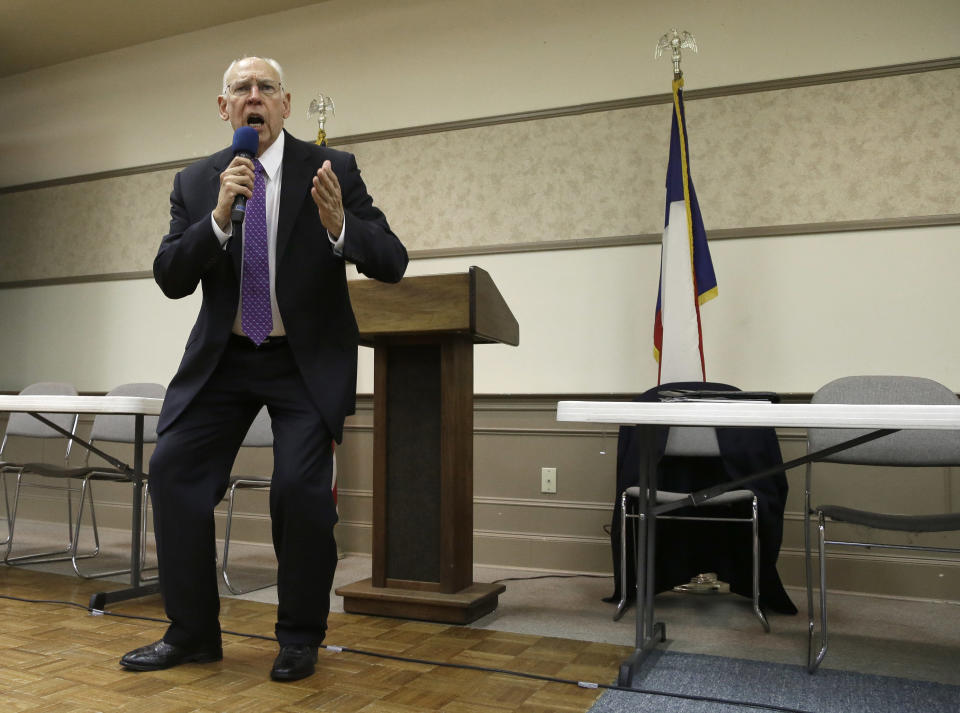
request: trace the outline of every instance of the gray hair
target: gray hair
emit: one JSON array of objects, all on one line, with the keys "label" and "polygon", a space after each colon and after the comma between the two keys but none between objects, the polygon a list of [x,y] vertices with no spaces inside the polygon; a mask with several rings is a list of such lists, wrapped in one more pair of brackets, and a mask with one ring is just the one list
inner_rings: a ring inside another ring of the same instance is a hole
[{"label": "gray hair", "polygon": [[273,68],[277,73],[280,83],[283,84],[284,80],[284,74],[281,65],[275,60],[271,58],[247,55],[233,60],[224,72],[222,86],[222,94],[227,95],[227,79],[230,73],[239,62],[250,59],[261,59]]}]

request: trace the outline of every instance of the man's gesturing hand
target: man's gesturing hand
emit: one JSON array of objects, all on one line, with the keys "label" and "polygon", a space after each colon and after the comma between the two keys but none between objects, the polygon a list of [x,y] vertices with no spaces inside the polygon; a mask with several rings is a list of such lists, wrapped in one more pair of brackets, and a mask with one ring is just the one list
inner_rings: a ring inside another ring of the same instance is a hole
[{"label": "man's gesturing hand", "polygon": [[238,195],[244,195],[249,199],[252,195],[254,180],[254,167],[250,159],[237,156],[220,175],[220,186],[217,205],[213,212],[214,219],[221,230],[227,231],[230,226],[230,216],[234,198]]},{"label": "man's gesturing hand", "polygon": [[343,230],[344,214],[340,184],[331,167],[331,163],[327,159],[318,171],[312,182],[311,195],[318,209],[318,213],[323,225],[336,240]]}]

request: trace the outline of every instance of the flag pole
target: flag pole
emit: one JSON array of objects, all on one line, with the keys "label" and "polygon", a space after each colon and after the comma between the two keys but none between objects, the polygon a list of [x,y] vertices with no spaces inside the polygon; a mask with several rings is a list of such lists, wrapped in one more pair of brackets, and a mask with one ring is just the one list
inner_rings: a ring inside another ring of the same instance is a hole
[{"label": "flag pole", "polygon": [[331,97],[320,92],[311,102],[308,108],[308,117],[316,116],[318,124],[318,134],[314,144],[326,146],[326,133],[325,126],[328,110],[331,115],[335,115],[335,108],[334,103]]},{"label": "flag pole", "polygon": [[[677,198],[682,197],[685,208],[693,292],[700,374],[704,382],[706,377],[699,306],[716,295],[716,281],[706,242],[706,237],[689,173],[689,161],[684,114],[682,101],[683,75],[681,68],[682,50],[686,48],[698,53],[697,41],[690,33],[673,28],[659,39],[655,52],[655,58],[659,58],[669,49],[673,65],[673,79],[672,88],[676,137],[678,141],[682,192]],[[729,585],[719,581],[714,573],[701,573],[691,579],[689,583],[675,587],[675,591],[696,592],[719,592],[724,584],[728,590]],[[663,365],[662,354],[655,348],[658,359],[658,383],[662,383]],[[704,276],[706,284],[699,284],[698,268],[703,269],[709,264],[709,269]],[[652,604],[648,616],[652,620]],[[686,375],[693,380],[693,372]],[[660,328],[661,340],[663,329],[661,322]],[[698,245],[698,238],[702,238],[702,243]],[[655,523],[655,515],[651,520]]]},{"label": "flag pole", "polygon": [[673,65],[673,114],[666,186],[667,190],[664,236],[661,246],[661,271],[654,325],[654,356],[658,363],[658,383],[685,381],[703,381],[706,377],[699,306],[717,295],[716,281],[699,207],[689,170],[689,155],[682,95],[683,77],[681,62],[683,49],[698,51],[696,40],[689,32],[672,29],[660,38],[655,51],[655,58],[669,52]]},{"label": "flag pole", "polygon": [[669,32],[665,33],[659,40],[655,52],[655,58],[660,58],[665,51],[670,50],[673,66],[675,81],[682,79],[682,71],[680,67],[682,49],[690,49],[695,52],[698,52],[696,41],[692,34],[687,31],[682,31],[672,28]]}]

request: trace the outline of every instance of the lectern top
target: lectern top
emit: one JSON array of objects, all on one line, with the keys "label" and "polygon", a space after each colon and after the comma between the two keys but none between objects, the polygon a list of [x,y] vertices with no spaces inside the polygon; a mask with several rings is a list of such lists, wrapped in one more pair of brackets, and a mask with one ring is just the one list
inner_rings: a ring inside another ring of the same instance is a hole
[{"label": "lectern top", "polygon": [[372,280],[352,280],[348,284],[353,310],[359,326],[361,343],[372,344],[375,337],[446,333],[458,333],[470,335],[475,343],[503,343],[516,346],[519,342],[519,325],[488,273],[480,268],[472,266],[467,273],[461,273],[408,277],[393,285]]}]

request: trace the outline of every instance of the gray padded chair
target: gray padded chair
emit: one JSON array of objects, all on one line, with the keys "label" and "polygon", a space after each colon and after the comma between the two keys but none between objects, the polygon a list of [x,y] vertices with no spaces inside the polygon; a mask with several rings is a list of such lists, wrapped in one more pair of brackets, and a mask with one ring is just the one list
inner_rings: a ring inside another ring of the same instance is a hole
[{"label": "gray padded chair", "polygon": [[[6,535],[0,545],[6,545],[3,562],[8,563],[15,523],[15,508],[11,511],[11,501],[8,494],[7,477],[15,475],[20,480],[19,473],[25,463],[24,459],[6,460],[10,445],[19,439],[42,439],[64,441],[64,466],[69,462],[72,445],[72,441],[27,413],[10,413],[0,448],[0,482],[2,486],[7,527]],[[77,396],[77,391],[72,384],[60,382],[39,382],[28,386],[19,392],[22,395],[44,395]],[[72,518],[73,514],[72,499],[75,489],[69,488],[66,491],[68,543],[66,547],[58,551],[36,553],[35,557],[43,558],[66,554],[71,550],[73,533]],[[78,421],[78,414],[41,414],[71,434],[75,433]]]},{"label": "gray padded chair", "polygon": [[[228,504],[221,572],[222,580],[229,591],[234,594],[241,594],[275,585],[275,578],[261,584],[244,588],[239,586],[231,579],[229,571],[229,554],[232,531],[232,523],[237,492],[247,490],[270,490],[271,477],[247,475],[237,475],[231,477],[227,495]],[[273,448],[273,438],[271,422],[267,409],[263,406],[251,425],[241,445],[242,448]],[[333,481],[334,499],[336,503],[336,459],[334,455],[333,466]]]},{"label": "gray padded chair", "polygon": [[[872,512],[834,504],[812,505],[812,463],[806,466],[805,506],[805,554],[808,615],[808,672],[814,673],[826,654],[828,642],[827,623],[826,545],[932,551],[958,554],[960,549],[954,548],[833,540],[826,538],[827,522],[841,522],[872,529],[914,533],[960,531],[960,512],[932,514],[892,514]],[[960,466],[960,431],[904,430],[822,459],[829,462],[870,466]],[[926,378],[899,376],[852,376],[833,380],[814,393],[811,404],[960,404],[956,394],[941,384]],[[812,428],[808,430],[808,453],[840,443],[867,432],[844,429]],[[810,526],[812,517],[816,515],[820,573],[819,592],[821,633],[819,642],[815,642],[815,627]]]},{"label": "gray padded chair", "polygon": [[[88,573],[81,570],[79,561],[97,556],[100,552],[100,541],[93,496],[93,481],[107,482],[132,483],[131,479],[124,471],[103,462],[96,456],[92,465],[90,451],[86,451],[84,465],[77,467],[61,466],[45,463],[27,463],[19,470],[17,486],[14,496],[12,513],[15,522],[21,487],[38,487],[33,484],[25,485],[22,478],[26,475],[35,475],[50,480],[65,481],[70,489],[74,480],[80,481],[80,495],[76,521],[65,556],[53,558],[37,555],[23,555],[12,559],[9,555],[14,543],[12,532],[8,545],[6,562],[11,563],[26,563],[70,559],[74,570],[79,577],[93,578],[125,574],[129,572],[129,568]],[[123,444],[133,444],[135,440],[135,417],[131,415],[99,414],[94,417],[89,440],[91,444],[101,448],[105,443]],[[165,394],[165,386],[153,383],[133,383],[119,386],[109,392],[107,396],[131,396],[163,399]],[[79,542],[82,522],[88,501],[93,540],[93,549],[86,552],[79,552]],[[148,415],[144,418],[143,443],[156,443],[158,417]],[[141,560],[143,556],[143,539],[141,539]]]},{"label": "gray padded chair", "polygon": [[[752,529],[753,566],[752,570],[753,584],[752,598],[753,610],[766,633],[770,631],[769,624],[759,605],[759,560],[758,507],[756,495],[751,490],[741,489],[727,492],[704,501],[703,506],[751,503],[751,517],[717,517],[678,515],[659,515],[656,520],[693,520],[729,524],[733,523],[750,524]],[[720,451],[715,429],[711,427],[671,427],[668,432],[664,455],[669,456],[704,457],[720,457]],[[628,518],[636,521],[638,514],[628,514],[628,502],[639,499],[640,495],[639,485],[627,488],[621,495],[620,560],[621,583],[627,582],[627,556],[626,535]],[[655,504],[678,502],[690,494],[662,490],[656,490]],[[622,617],[628,605],[627,587],[623,583],[620,602],[613,617],[615,621]]]},{"label": "gray padded chair", "polygon": [[[230,579],[228,568],[233,515],[237,490],[270,490],[271,477],[247,475],[239,475],[231,477],[227,496],[228,504],[221,572],[223,581],[228,590],[234,594],[241,594],[271,586],[275,583],[275,578],[262,584],[245,588],[240,587]],[[273,438],[271,422],[267,409],[263,407],[256,416],[241,444],[241,448],[273,448]]]}]

